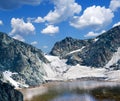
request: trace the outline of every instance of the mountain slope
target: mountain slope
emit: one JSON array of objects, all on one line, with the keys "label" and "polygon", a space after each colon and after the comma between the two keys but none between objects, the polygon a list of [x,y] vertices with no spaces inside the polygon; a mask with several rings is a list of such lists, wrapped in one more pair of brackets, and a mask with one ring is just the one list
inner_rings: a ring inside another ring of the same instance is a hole
[{"label": "mountain slope", "polygon": [[[50,53],[55,56],[46,55],[45,57],[41,50],[34,47],[25,43],[21,42],[11,38],[6,34],[4,33],[0,33],[0,72],[0,79],[3,81],[8,81],[13,85],[16,87],[27,87],[27,85],[32,86],[40,85],[42,83],[46,82],[46,80],[62,80],[66,79],[79,77],[83,77],[87,74],[86,73],[82,71],[87,71],[88,74],[88,72],[92,71],[88,76],[97,76],[99,69],[93,69],[90,67],[94,67],[98,68],[103,67],[116,70],[120,69],[120,26],[116,26],[118,27],[113,28],[110,30],[93,39],[84,40],[74,39],[70,37],[68,37],[61,41],[56,43],[51,52]],[[102,69],[99,75],[103,75],[103,77],[108,77],[105,75],[110,75],[106,73],[106,69]],[[75,66],[70,66],[70,65],[74,65]],[[73,76],[75,73],[74,77]]]},{"label": "mountain slope", "polygon": [[42,83],[46,81],[43,79],[43,75],[47,74],[46,73],[43,67],[44,62],[45,63],[49,63],[49,62],[44,56],[41,50],[34,47],[25,43],[21,42],[10,37],[7,34],[0,32],[0,71],[5,72],[5,71],[16,72],[12,74],[11,77],[13,79],[24,84],[32,85],[32,86],[41,84]]},{"label": "mountain slope", "polygon": [[89,49],[87,51],[83,59],[84,63],[85,64],[90,66],[101,67],[105,66],[112,57],[115,52],[117,52],[117,51],[120,46],[120,26],[116,26],[118,27],[113,28],[110,30],[97,37],[98,41],[97,41],[91,45]]},{"label": "mountain slope", "polygon": [[[97,37],[93,39],[84,40],[80,40],[71,38],[68,40],[68,38],[65,39],[61,41],[56,43],[53,48],[51,52],[49,52],[53,55],[56,55],[61,57],[61,55],[63,59],[64,58],[68,59],[67,64],[74,65],[78,64],[83,65],[94,67],[102,67],[106,66],[109,61],[111,60],[115,53],[116,51],[117,53],[119,46],[120,48],[120,26],[117,26],[104,33]],[[113,64],[110,64],[112,65],[108,67],[111,67],[113,65]],[[118,60],[120,61],[120,57]],[[68,51],[65,50],[68,49]],[[114,63],[115,66],[115,61]],[[116,62],[118,62],[117,60]],[[75,48],[76,47],[78,48]]]}]

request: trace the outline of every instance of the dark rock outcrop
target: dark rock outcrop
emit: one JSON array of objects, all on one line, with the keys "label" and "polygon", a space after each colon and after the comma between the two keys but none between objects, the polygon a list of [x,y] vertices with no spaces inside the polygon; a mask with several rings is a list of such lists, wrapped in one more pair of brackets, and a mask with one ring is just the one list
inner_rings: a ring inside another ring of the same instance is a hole
[{"label": "dark rock outcrop", "polygon": [[84,40],[74,39],[71,37],[66,37],[66,38],[59,42],[56,42],[50,53],[51,55],[60,56],[64,57],[66,54],[72,51],[82,48],[84,46],[89,46],[92,42],[91,38],[90,40]]},{"label": "dark rock outcrop", "polygon": [[14,77],[13,78],[18,81],[32,86],[41,84],[41,83],[45,82],[43,78],[43,75],[45,75],[45,72],[43,68],[43,63],[47,63],[49,62],[44,56],[41,50],[36,48],[32,46],[22,42],[14,39],[8,36],[7,34],[0,32],[0,71],[10,70],[11,72],[15,72],[19,73],[13,76],[16,76]]},{"label": "dark rock outcrop", "polygon": [[120,26],[116,26],[118,27],[113,28],[110,30],[97,37],[98,41],[97,41],[94,43],[90,45],[89,50],[88,48],[83,58],[83,63],[89,66],[98,67],[104,67],[112,57],[113,55],[117,50],[120,46]]},{"label": "dark rock outcrop", "polygon": [[21,93],[18,91],[14,89],[15,88],[10,85],[6,83],[4,83],[0,81],[0,101],[23,101],[23,97],[22,93]]}]

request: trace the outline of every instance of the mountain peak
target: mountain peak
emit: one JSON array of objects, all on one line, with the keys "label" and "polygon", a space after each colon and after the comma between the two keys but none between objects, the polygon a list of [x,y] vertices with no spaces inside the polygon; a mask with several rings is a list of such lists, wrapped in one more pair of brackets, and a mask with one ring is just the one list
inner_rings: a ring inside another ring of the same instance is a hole
[{"label": "mountain peak", "polygon": [[89,44],[93,41],[91,39],[89,40],[83,40],[75,39],[71,37],[66,37],[66,38],[59,42],[56,42],[53,48],[52,47],[52,51],[49,53],[56,56],[63,56],[68,53],[74,50],[76,50],[82,48],[84,46],[90,45]]},{"label": "mountain peak", "polygon": [[23,83],[23,80],[25,84],[34,85],[38,85],[43,82],[44,82],[42,75],[46,73],[45,72],[42,64],[46,63],[50,63],[49,62],[44,56],[43,52],[39,49],[36,48],[31,45],[29,45],[20,41],[14,39],[8,36],[7,34],[0,32],[0,71],[4,71],[8,70],[12,72],[16,72],[18,74],[16,74],[14,79],[15,79],[21,82],[22,81]]},{"label": "mountain peak", "polygon": [[74,65],[78,64],[83,65],[95,67],[104,67],[111,59],[113,55],[117,50],[120,46],[120,26],[117,26],[115,27],[93,39],[84,40],[74,39],[70,37],[68,37],[59,42],[56,43],[52,49],[51,54],[53,55],[62,56],[64,58],[68,59],[67,63],[70,64]]}]

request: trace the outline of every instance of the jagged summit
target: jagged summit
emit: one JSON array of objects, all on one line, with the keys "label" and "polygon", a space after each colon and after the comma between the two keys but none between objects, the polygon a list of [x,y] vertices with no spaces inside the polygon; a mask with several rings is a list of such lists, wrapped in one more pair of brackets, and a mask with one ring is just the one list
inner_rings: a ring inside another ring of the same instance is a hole
[{"label": "jagged summit", "polygon": [[53,55],[62,56],[64,58],[68,59],[67,63],[73,65],[79,64],[88,66],[97,67],[104,67],[112,58],[112,57],[116,51],[117,53],[117,51],[120,46],[120,26],[117,26],[100,35],[93,39],[84,40],[74,39],[70,37],[68,37],[59,42],[56,42],[56,43],[52,49],[52,51],[50,53]]},{"label": "jagged summit", "polygon": [[71,37],[66,37],[66,38],[59,42],[56,42],[50,53],[51,54],[57,56],[64,56],[68,53],[74,50],[76,50],[82,48],[83,46],[87,46],[92,43],[92,39],[88,40],[83,40],[75,39]]}]

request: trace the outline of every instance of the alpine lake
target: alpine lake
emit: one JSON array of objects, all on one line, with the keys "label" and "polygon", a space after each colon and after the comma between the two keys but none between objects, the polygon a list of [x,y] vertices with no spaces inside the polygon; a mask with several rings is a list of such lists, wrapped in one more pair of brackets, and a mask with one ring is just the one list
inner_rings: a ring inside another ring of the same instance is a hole
[{"label": "alpine lake", "polygon": [[56,82],[50,82],[46,84],[44,84],[38,87],[23,89],[19,90],[23,93],[24,97],[24,101],[120,101],[120,83],[114,82],[103,81],[91,80],[76,80],[72,81]]}]

